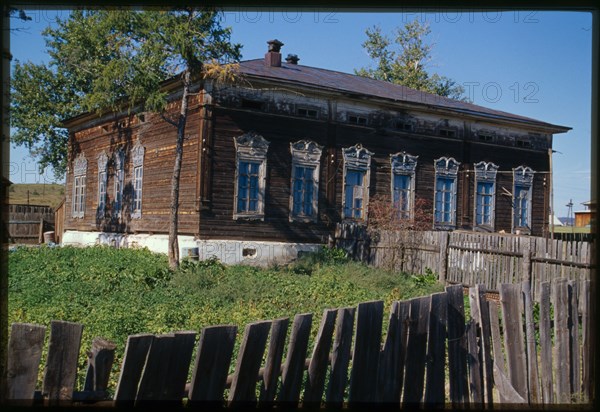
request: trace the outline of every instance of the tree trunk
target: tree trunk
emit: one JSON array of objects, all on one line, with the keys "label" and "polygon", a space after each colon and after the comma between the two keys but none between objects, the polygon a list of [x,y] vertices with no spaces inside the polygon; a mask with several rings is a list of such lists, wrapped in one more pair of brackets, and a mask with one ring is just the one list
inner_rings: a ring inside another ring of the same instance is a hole
[{"label": "tree trunk", "polygon": [[183,91],[181,103],[181,108],[177,125],[177,136],[175,160],[171,185],[170,226],[169,227],[168,251],[169,263],[170,267],[174,269],[178,267],[179,263],[178,228],[179,187],[183,153],[183,147],[187,114],[190,83],[190,73],[187,69],[183,75]]}]

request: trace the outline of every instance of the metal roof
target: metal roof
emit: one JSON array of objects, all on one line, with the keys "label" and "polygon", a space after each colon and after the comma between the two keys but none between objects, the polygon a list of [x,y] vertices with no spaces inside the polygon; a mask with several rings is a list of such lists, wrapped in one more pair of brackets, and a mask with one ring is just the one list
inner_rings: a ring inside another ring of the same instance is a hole
[{"label": "metal roof", "polygon": [[281,63],[281,67],[266,66],[264,59],[255,59],[240,62],[240,71],[245,75],[258,78],[279,80],[359,95],[370,96],[400,102],[404,102],[449,110],[464,114],[487,118],[491,120],[504,120],[527,124],[527,125],[553,129],[555,133],[562,133],[572,129],[568,127],[555,125],[530,118],[488,108],[470,103],[448,98],[425,92],[419,91],[403,86],[347,73],[295,64]]}]

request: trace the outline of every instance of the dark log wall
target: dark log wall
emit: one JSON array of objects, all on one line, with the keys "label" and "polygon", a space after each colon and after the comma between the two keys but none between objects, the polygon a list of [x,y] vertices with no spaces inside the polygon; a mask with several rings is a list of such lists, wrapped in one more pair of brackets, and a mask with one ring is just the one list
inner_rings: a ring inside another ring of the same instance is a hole
[{"label": "dark log wall", "polygon": [[[512,229],[512,215],[511,198],[502,194],[502,186],[512,193],[512,169],[524,164],[537,172],[548,172],[548,158],[546,152],[494,145],[453,138],[445,138],[396,132],[383,132],[370,127],[354,126],[321,120],[312,120],[248,110],[217,108],[214,112],[212,159],[212,203],[201,215],[201,237],[205,239],[238,239],[315,242],[324,241],[332,229],[332,222],[339,221],[342,209],[343,162],[342,149],[359,143],[374,153],[371,172],[370,197],[390,195],[390,154],[402,151],[419,156],[416,174],[416,198],[425,200],[429,208],[433,209],[434,183],[434,160],[442,156],[453,157],[461,164],[458,180],[456,229],[472,229],[474,208],[474,180],[473,165],[480,161],[492,161],[500,167],[497,179],[495,231],[503,230],[510,233]],[[268,151],[265,221],[233,220],[235,157],[233,138],[249,131],[257,132],[271,143]],[[288,219],[289,209],[291,158],[289,142],[308,138],[324,146],[321,162],[319,197],[319,221],[315,223],[290,223]],[[533,185],[532,234],[541,236],[546,221],[548,197],[545,173],[537,173]]]},{"label": "dark log wall", "polygon": [[[143,122],[136,116],[132,116],[103,122],[89,128],[73,133],[69,150],[69,168],[66,181],[66,206],[65,229],[87,231],[168,233],[168,214],[171,196],[171,180],[174,161],[176,137],[176,128],[163,120],[159,115],[146,113]],[[190,102],[190,113],[188,117],[181,178],[179,220],[180,233],[193,235],[198,233],[197,190],[196,186],[198,157],[198,144],[200,132],[198,96],[194,96]],[[140,219],[131,219],[132,179],[132,168],[130,152],[138,137],[145,149],[143,175],[142,214]],[[87,172],[85,214],[83,218],[72,218],[73,186],[73,158],[83,151],[88,161]],[[124,179],[124,208],[121,219],[117,218],[110,208],[115,197],[114,188],[115,168],[112,155],[120,148],[125,152]],[[109,157],[107,191],[107,210],[104,218],[98,218],[96,214],[98,206],[98,156],[104,149]],[[174,118],[177,112],[178,103],[170,103],[169,114]]]}]

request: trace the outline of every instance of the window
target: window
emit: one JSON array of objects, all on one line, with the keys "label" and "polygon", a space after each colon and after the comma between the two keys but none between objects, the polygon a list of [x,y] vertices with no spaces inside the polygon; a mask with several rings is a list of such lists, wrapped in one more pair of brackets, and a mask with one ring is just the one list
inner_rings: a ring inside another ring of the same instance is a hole
[{"label": "window", "polygon": [[366,126],[367,124],[367,118],[365,117],[353,115],[349,115],[348,118],[348,123],[349,123],[357,125]]},{"label": "window", "polygon": [[493,142],[494,140],[494,135],[490,133],[486,132],[479,132],[478,131],[477,136],[480,141],[487,142]]},{"label": "window", "polygon": [[480,162],[475,165],[475,227],[481,228],[490,231],[494,231],[495,213],[495,185],[498,166],[492,163],[484,162]]},{"label": "window", "polygon": [[114,189],[113,212],[113,216],[117,217],[121,216],[123,198],[124,176],[124,152],[120,149],[114,153]]},{"label": "window", "polygon": [[103,219],[105,214],[106,207],[107,185],[107,174],[108,158],[107,153],[103,151],[98,157],[98,198],[97,219]]},{"label": "window", "polygon": [[531,168],[524,166],[520,166],[517,168],[513,169],[513,232],[518,230],[521,232],[529,233],[531,229],[531,201],[534,172]]},{"label": "window", "polygon": [[318,214],[318,194],[319,180],[320,160],[322,152],[322,147],[311,141],[303,140],[289,144],[292,155],[292,170],[291,183],[290,212],[289,221],[316,221]]},{"label": "window", "polygon": [[456,131],[451,129],[444,128],[440,128],[439,131],[438,130],[440,136],[447,137],[456,137]]},{"label": "window", "polygon": [[303,117],[313,118],[317,118],[318,116],[318,111],[313,109],[303,108],[297,108],[297,115]]},{"label": "window", "polygon": [[459,164],[454,158],[450,158],[442,157],[434,161],[435,171],[435,184],[434,207],[434,227],[438,229],[453,229],[456,224],[456,206],[457,176]]},{"label": "window", "polygon": [[246,99],[242,99],[241,102],[241,107],[245,109],[258,110],[263,110],[264,108],[264,103],[261,101]]},{"label": "window", "polygon": [[400,120],[402,121],[397,121],[395,125],[396,129],[404,131],[413,131],[414,129],[414,124],[408,121]]},{"label": "window", "polygon": [[371,157],[373,153],[364,148],[359,144],[343,149],[344,165],[344,191],[342,200],[343,204],[343,218],[355,220],[366,220],[368,209],[368,200],[370,176],[370,169]]},{"label": "window", "polygon": [[234,142],[236,151],[236,162],[234,208],[233,218],[264,219],[264,205],[266,173],[266,159],[269,143],[261,136],[251,132],[234,138]]},{"label": "window", "polygon": [[132,213],[131,217],[137,219],[141,218],[142,210],[142,199],[143,177],[143,166],[145,150],[138,138],[132,149],[132,157],[133,169],[132,184],[133,188],[132,199]]},{"label": "window", "polygon": [[404,152],[400,152],[390,156],[391,168],[391,174],[392,186],[391,186],[393,206],[398,210],[400,218],[412,218],[414,206],[414,190],[415,172],[418,156],[413,156]]},{"label": "window", "polygon": [[73,176],[74,174],[73,187],[72,210],[72,218],[83,218],[85,210],[86,177],[87,169],[87,160],[82,152],[74,159]]}]

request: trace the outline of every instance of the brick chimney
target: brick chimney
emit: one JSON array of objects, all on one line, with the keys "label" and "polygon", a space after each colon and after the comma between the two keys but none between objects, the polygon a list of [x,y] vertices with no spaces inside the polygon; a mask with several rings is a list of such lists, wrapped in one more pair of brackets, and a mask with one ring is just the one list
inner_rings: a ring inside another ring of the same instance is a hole
[{"label": "brick chimney", "polygon": [[288,55],[285,60],[289,64],[293,64],[297,65],[300,58],[295,54],[288,54]]},{"label": "brick chimney", "polygon": [[285,44],[276,39],[275,38],[274,40],[270,40],[266,43],[269,45],[268,51],[265,55],[265,62],[266,66],[275,67],[281,67],[281,59],[280,48]]}]

